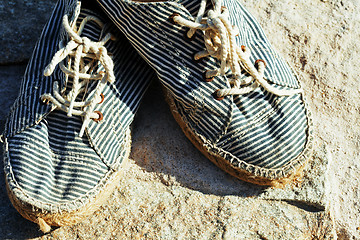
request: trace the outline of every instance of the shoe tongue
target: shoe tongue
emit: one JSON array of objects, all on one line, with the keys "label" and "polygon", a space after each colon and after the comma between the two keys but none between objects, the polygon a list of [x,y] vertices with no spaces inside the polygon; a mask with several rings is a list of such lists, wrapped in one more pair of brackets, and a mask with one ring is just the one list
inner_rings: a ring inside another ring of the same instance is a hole
[{"label": "shoe tongue", "polygon": [[[201,1],[202,0],[183,0],[179,2],[189,11],[192,16],[196,17],[199,10]],[[207,0],[207,9],[210,9],[212,5],[212,1]]]},{"label": "shoe tongue", "polygon": [[[176,2],[180,4],[189,11],[192,16],[196,16],[199,10],[200,6],[201,0],[182,0],[178,1],[172,0],[173,1],[161,0],[131,0],[134,2],[146,3],[147,2],[152,3],[171,2]],[[207,9],[210,9],[212,5],[213,7],[213,1],[215,0],[208,0],[207,3]]]}]

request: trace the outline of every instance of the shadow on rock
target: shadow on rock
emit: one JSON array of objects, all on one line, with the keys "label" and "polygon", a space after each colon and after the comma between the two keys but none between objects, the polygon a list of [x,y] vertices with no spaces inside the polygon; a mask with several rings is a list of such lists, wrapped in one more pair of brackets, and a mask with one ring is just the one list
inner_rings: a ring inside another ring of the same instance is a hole
[{"label": "shadow on rock", "polygon": [[[27,220],[20,215],[12,205],[7,195],[5,183],[4,178],[5,180],[4,172],[0,170],[0,177],[3,181],[0,182],[0,233],[1,238],[6,239],[26,239],[38,237],[43,235],[36,224],[32,222]],[[0,154],[2,160],[3,158],[3,146],[4,145],[0,144],[0,149],[1,147]],[[1,169],[3,169],[3,160],[0,164]]]},{"label": "shadow on rock", "polygon": [[159,180],[166,185],[179,185],[208,194],[221,195],[219,196],[232,195],[246,197],[257,196],[267,188],[244,182],[235,178],[218,168],[199,151],[193,145],[185,136],[171,114],[169,108],[164,99],[159,83],[155,81],[150,87],[136,116],[133,126],[133,138],[131,158],[141,167],[150,172],[155,173]]}]

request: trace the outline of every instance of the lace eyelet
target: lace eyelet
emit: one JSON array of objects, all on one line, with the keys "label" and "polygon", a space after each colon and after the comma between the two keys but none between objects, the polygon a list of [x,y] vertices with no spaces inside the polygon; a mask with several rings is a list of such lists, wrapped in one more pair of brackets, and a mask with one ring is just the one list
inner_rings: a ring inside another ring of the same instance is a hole
[{"label": "lace eyelet", "polygon": [[195,59],[195,53],[192,59],[196,64],[197,62],[197,64],[201,62],[202,61],[201,57],[200,59]]},{"label": "lace eyelet", "polygon": [[174,13],[169,17],[169,21],[173,24],[175,24],[173,25],[178,24],[174,21],[174,17],[179,16],[181,15],[178,13]]},{"label": "lace eyelet", "polygon": [[213,93],[213,97],[217,100],[220,101],[224,99],[224,96],[219,97],[219,92],[220,90],[219,89],[217,90]]},{"label": "lace eyelet", "polygon": [[183,37],[184,35],[184,40],[188,42],[192,42],[196,37],[196,34],[194,34],[190,39],[187,35],[187,31],[185,31]]},{"label": "lace eyelet", "polygon": [[40,104],[43,105],[49,105],[50,101],[47,99],[42,99],[42,97],[40,97],[39,100]]},{"label": "lace eyelet", "polygon": [[94,111],[95,114],[96,112],[99,116],[99,118],[95,119],[91,119],[94,121],[98,123],[99,122],[103,120],[103,114],[99,111]]},{"label": "lace eyelet", "polygon": [[241,49],[244,53],[246,50],[246,46],[242,45],[241,44]]},{"label": "lace eyelet", "polygon": [[205,77],[207,76],[207,72],[210,70],[206,70],[203,74],[204,81],[207,82],[212,82],[214,79],[214,77],[209,78]]},{"label": "lace eyelet", "polygon": [[203,58],[196,59],[195,57],[196,55],[196,53],[195,53],[192,58],[195,63],[199,63],[203,61]]},{"label": "lace eyelet", "polygon": [[102,104],[103,103],[105,98],[102,92],[100,95],[101,99],[99,103],[98,101],[98,104]]},{"label": "lace eyelet", "polygon": [[258,67],[259,62],[263,62],[266,68],[266,63],[263,59],[259,59],[255,61],[255,67],[259,68]]}]

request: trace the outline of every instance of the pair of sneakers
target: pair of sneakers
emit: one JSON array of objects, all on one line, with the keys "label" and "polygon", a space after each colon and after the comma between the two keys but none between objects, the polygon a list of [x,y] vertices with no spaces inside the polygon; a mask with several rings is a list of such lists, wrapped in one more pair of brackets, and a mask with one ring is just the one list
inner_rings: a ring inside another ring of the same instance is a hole
[{"label": "pair of sneakers", "polygon": [[44,232],[49,231],[51,225],[58,226],[75,224],[91,214],[105,201],[117,185],[130,151],[131,137],[129,128],[143,96],[155,73],[162,84],[166,99],[176,120],[186,135],[197,148],[215,164],[235,177],[256,184],[280,187],[296,179],[309,158],[311,141],[309,113],[306,108],[299,82],[287,64],[274,50],[254,17],[236,0],[179,0],[161,1],[101,0],[94,1],[59,0],[36,46],[24,76],[19,95],[11,109],[3,136],[4,146],[4,166],[9,197],[17,210],[26,218],[39,224]]}]

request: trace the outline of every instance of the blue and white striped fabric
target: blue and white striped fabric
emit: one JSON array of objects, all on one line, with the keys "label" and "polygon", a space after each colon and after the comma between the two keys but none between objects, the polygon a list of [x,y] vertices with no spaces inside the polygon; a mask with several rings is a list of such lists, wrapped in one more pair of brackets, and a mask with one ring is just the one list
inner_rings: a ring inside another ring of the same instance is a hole
[{"label": "blue and white striped fabric", "polygon": [[[140,54],[155,70],[160,80],[174,103],[177,113],[181,115],[180,125],[185,125],[184,131],[191,131],[194,138],[198,139],[200,147],[211,155],[215,155],[223,161],[219,165],[227,164],[233,170],[241,172],[245,171],[254,176],[272,179],[279,179],[287,176],[295,169],[304,164],[310,143],[309,119],[302,94],[298,94],[288,97],[278,97],[268,92],[261,87],[250,93],[242,95],[228,96],[221,101],[214,99],[213,95],[216,90],[230,88],[230,83],[226,76],[216,76],[212,82],[204,81],[204,71],[218,69],[220,64],[218,60],[212,57],[203,58],[199,61],[193,61],[194,54],[204,49],[203,32],[197,31],[194,39],[190,41],[184,37],[188,29],[170,21],[170,16],[176,13],[186,19],[193,21],[200,6],[200,0],[183,0],[160,2],[137,2],[129,0],[97,0],[111,19],[121,30]],[[278,89],[299,89],[300,85],[293,72],[282,58],[272,48],[260,26],[251,14],[236,0],[224,0],[223,4],[229,9],[231,22],[238,27],[240,33],[236,38],[237,44],[246,46],[251,52],[251,60],[263,59],[266,63],[265,77],[272,86]],[[211,0],[206,8],[212,8]]]},{"label": "blue and white striped fabric", "polygon": [[[74,11],[77,4],[76,0],[60,0],[57,5],[36,46],[25,73],[21,87],[20,94],[12,108],[6,125],[5,136],[5,167],[6,179],[10,190],[15,197],[22,202],[46,212],[56,213],[62,211],[75,211],[91,201],[104,187],[120,169],[121,164],[130,151],[130,135],[129,126],[139,105],[141,99],[153,76],[151,70],[131,46],[126,39],[101,11],[93,11],[82,9],[77,21],[80,22],[86,15],[95,15],[108,25],[107,29],[116,36],[116,41],[109,41],[105,46],[112,55],[116,80],[114,84],[108,83],[103,92],[105,100],[94,109],[103,113],[104,119],[99,123],[91,121],[83,137],[78,137],[82,121],[81,117],[76,116],[68,117],[65,112],[58,110],[51,111],[51,104],[45,105],[40,100],[40,96],[46,93],[53,93],[52,87],[55,80],[63,83],[65,77],[59,66],[50,77],[43,77],[43,71],[59,48],[59,40],[69,41],[61,25],[64,14],[70,15],[70,19],[74,19]],[[101,33],[100,27],[90,20],[85,26],[83,35],[94,41],[98,41]]]}]

